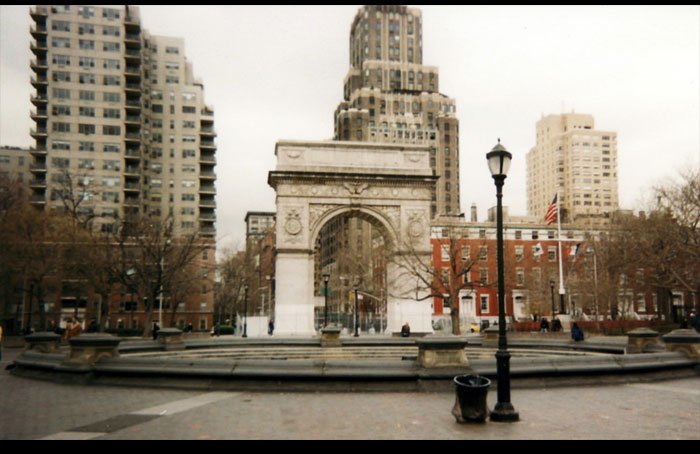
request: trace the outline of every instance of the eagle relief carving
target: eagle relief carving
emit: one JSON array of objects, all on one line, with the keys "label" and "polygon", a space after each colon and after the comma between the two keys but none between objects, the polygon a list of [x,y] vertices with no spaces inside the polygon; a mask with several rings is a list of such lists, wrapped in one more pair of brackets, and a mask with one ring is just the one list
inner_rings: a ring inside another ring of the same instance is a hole
[{"label": "eagle relief carving", "polygon": [[342,185],[349,191],[351,195],[361,195],[369,186],[369,184],[365,183],[347,183],[347,182]]}]

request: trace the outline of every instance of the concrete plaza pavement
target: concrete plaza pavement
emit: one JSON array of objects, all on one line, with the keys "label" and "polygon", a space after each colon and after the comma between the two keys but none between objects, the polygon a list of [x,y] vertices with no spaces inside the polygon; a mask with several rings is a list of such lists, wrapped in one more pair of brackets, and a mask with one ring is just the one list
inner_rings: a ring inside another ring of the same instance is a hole
[{"label": "concrete plaza pavement", "polygon": [[[195,440],[218,439],[382,439],[393,440],[426,439],[449,440],[453,439],[496,440],[525,439],[669,439],[700,440],[700,376],[659,381],[595,386],[514,387],[510,399],[522,419],[516,423],[457,424],[450,412],[455,400],[454,392],[278,392],[271,383],[270,392],[211,392],[196,390],[75,385],[43,381],[13,376],[5,368],[22,350],[4,347],[0,373],[0,440],[72,439],[138,440],[155,439]],[[492,389],[488,395],[488,406],[493,409],[497,393]]]}]

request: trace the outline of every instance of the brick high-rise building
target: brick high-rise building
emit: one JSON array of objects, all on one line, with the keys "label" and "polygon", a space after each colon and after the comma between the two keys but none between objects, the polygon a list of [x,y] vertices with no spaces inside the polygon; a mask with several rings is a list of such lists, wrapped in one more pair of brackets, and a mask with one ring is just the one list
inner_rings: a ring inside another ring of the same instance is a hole
[{"label": "brick high-rise building", "polygon": [[215,138],[213,110],[204,104],[203,84],[193,77],[192,67],[185,57],[183,39],[153,36],[141,27],[138,8],[132,7],[114,7],[62,5],[57,6],[35,6],[29,11],[33,19],[31,51],[37,56],[30,64],[34,74],[31,81],[37,92],[30,99],[36,108],[30,113],[37,126],[30,132],[37,142],[32,153],[32,202],[39,207],[59,205],[67,174],[80,178],[80,190],[86,199],[83,209],[95,211],[95,229],[111,232],[116,219],[136,215],[159,219],[174,218],[177,233],[198,233],[212,239],[215,235]]},{"label": "brick high-rise building", "polygon": [[350,68],[344,82],[344,99],[337,108],[335,114],[335,140],[415,144],[431,146],[431,166],[439,177],[432,203],[432,217],[443,214],[460,214],[459,177],[459,127],[454,100],[440,93],[437,67],[423,65],[422,34],[422,18],[420,10],[397,5],[366,5],[359,10],[351,26],[350,41]]},{"label": "brick high-rise building", "polygon": [[544,116],[537,124],[537,134],[536,145],[527,153],[527,206],[529,215],[543,218],[547,209],[558,190],[563,220],[570,222],[597,224],[607,219],[610,214],[618,209],[617,158],[617,132],[595,129],[593,115],[571,113],[567,114]]}]

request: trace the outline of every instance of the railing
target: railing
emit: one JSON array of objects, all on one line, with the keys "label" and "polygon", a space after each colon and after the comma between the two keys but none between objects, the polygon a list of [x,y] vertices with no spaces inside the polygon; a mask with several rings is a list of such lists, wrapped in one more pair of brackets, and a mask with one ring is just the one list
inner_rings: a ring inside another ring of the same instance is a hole
[{"label": "railing", "polygon": [[33,34],[47,34],[48,32],[47,27],[44,25],[34,25],[30,26],[30,33]]},{"label": "railing", "polygon": [[45,16],[48,15],[48,7],[44,6],[36,6],[32,8],[30,8],[30,15],[34,16],[43,15]]}]

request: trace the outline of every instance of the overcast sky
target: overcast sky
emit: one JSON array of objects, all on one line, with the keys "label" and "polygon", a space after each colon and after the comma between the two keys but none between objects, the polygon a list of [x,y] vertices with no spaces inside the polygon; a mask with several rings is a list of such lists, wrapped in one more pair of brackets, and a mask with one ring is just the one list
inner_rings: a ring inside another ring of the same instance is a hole
[{"label": "overcast sky", "polygon": [[[456,99],[460,130],[461,209],[468,214],[471,203],[477,203],[480,221],[485,218],[487,209],[495,204],[495,190],[484,157],[499,139],[515,157],[504,190],[504,203],[514,215],[526,215],[525,156],[535,142],[535,124],[543,115],[572,112],[593,114],[596,128],[618,132],[618,174],[621,208],[639,209],[651,186],[676,176],[681,169],[700,165],[700,6],[419,6],[423,16],[423,64],[439,67],[441,93]],[[156,35],[177,36],[185,39],[185,53],[205,87],[205,102],[214,107],[217,136],[217,231],[221,246],[243,246],[246,211],[275,211],[275,193],[267,184],[267,173],[275,167],[274,146],[278,140],[327,140],[333,137],[333,113],[343,94],[343,80],[349,68],[349,31],[359,5],[328,6],[140,6],[142,27]],[[31,146],[30,92],[30,6],[1,6],[0,11],[0,145]]]}]

